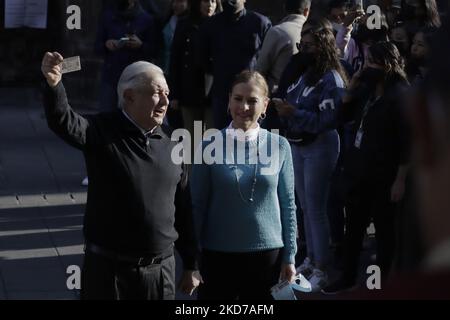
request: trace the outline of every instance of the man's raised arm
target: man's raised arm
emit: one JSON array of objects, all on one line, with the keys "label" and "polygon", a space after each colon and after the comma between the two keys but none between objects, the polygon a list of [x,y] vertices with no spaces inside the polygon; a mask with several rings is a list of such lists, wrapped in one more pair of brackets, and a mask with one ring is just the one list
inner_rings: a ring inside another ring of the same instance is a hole
[{"label": "man's raised arm", "polygon": [[47,121],[49,128],[65,141],[69,144],[79,149],[84,149],[87,140],[86,135],[89,125],[88,120],[72,110],[68,102],[67,96],[62,81],[62,67],[63,57],[57,52],[52,53],[47,52],[44,57],[42,63],[41,70],[47,82],[44,92],[44,104]]}]

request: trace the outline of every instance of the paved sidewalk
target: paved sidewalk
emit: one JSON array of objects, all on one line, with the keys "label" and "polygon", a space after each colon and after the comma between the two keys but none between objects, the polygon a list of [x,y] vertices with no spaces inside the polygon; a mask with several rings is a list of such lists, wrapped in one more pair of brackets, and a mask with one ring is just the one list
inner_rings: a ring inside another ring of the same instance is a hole
[{"label": "paved sidewalk", "polygon": [[63,143],[47,128],[38,92],[31,89],[18,89],[2,88],[0,92],[0,299],[77,299],[77,293],[66,288],[66,270],[69,265],[81,265],[82,257],[82,233],[81,228],[86,194],[80,183],[85,174],[84,163],[81,153]]},{"label": "paved sidewalk", "polygon": [[[84,159],[81,152],[67,145],[59,139],[49,130],[45,121],[41,100],[38,92],[31,89],[20,89],[0,88],[0,299],[78,299],[78,293],[67,289],[67,267],[71,265],[81,266],[83,247],[82,226],[84,207],[86,200],[86,189],[80,185],[85,175]],[[182,299],[187,297],[178,296]]]}]

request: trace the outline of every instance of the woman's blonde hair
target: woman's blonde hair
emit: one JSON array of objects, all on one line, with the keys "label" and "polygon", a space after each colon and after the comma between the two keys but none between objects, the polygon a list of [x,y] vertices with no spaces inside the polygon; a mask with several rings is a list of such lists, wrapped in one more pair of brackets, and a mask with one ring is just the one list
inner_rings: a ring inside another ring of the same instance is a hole
[{"label": "woman's blonde hair", "polygon": [[236,76],[231,88],[231,91],[233,91],[234,87],[239,84],[252,82],[256,84],[256,86],[260,88],[266,98],[269,94],[269,88],[266,80],[265,79],[259,72],[255,71],[245,70]]}]

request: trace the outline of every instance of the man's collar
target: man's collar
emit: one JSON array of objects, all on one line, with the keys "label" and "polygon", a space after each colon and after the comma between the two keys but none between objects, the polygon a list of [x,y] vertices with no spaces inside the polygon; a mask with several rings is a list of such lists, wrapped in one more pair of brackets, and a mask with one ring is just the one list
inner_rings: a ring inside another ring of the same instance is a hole
[{"label": "man's collar", "polygon": [[126,111],[122,109],[122,112],[126,119],[137,129],[145,136],[151,135],[155,133],[157,133],[157,128],[158,130],[159,126],[157,126],[151,130],[146,130],[137,124]]}]

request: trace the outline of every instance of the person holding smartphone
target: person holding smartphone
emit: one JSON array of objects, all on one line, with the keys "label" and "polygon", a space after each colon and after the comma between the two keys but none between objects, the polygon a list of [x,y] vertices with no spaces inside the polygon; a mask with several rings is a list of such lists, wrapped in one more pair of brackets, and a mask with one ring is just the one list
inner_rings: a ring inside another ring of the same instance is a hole
[{"label": "person holding smartphone", "polygon": [[318,25],[312,27],[303,33],[300,45],[300,51],[303,55],[302,72],[298,79],[287,89],[286,99],[282,101],[274,100],[275,105],[283,125],[286,129],[286,135],[291,144],[294,166],[296,191],[303,210],[306,239],[307,257],[298,270],[307,277],[311,283],[313,291],[317,292],[328,283],[327,268],[330,261],[329,256],[329,230],[327,214],[327,204],[331,177],[334,171],[340,151],[340,142],[337,130],[337,110],[339,110],[346,83],[347,76],[340,62],[333,32],[329,29]]},{"label": "person holding smartphone", "polygon": [[110,8],[106,8],[101,17],[95,46],[95,50],[104,60],[101,82],[99,102],[101,111],[110,111],[117,108],[117,96],[116,87],[121,74],[125,67],[134,62],[139,61],[152,61],[155,56],[157,49],[156,25],[154,19],[142,9],[138,0],[122,0],[117,2],[117,5]]}]

